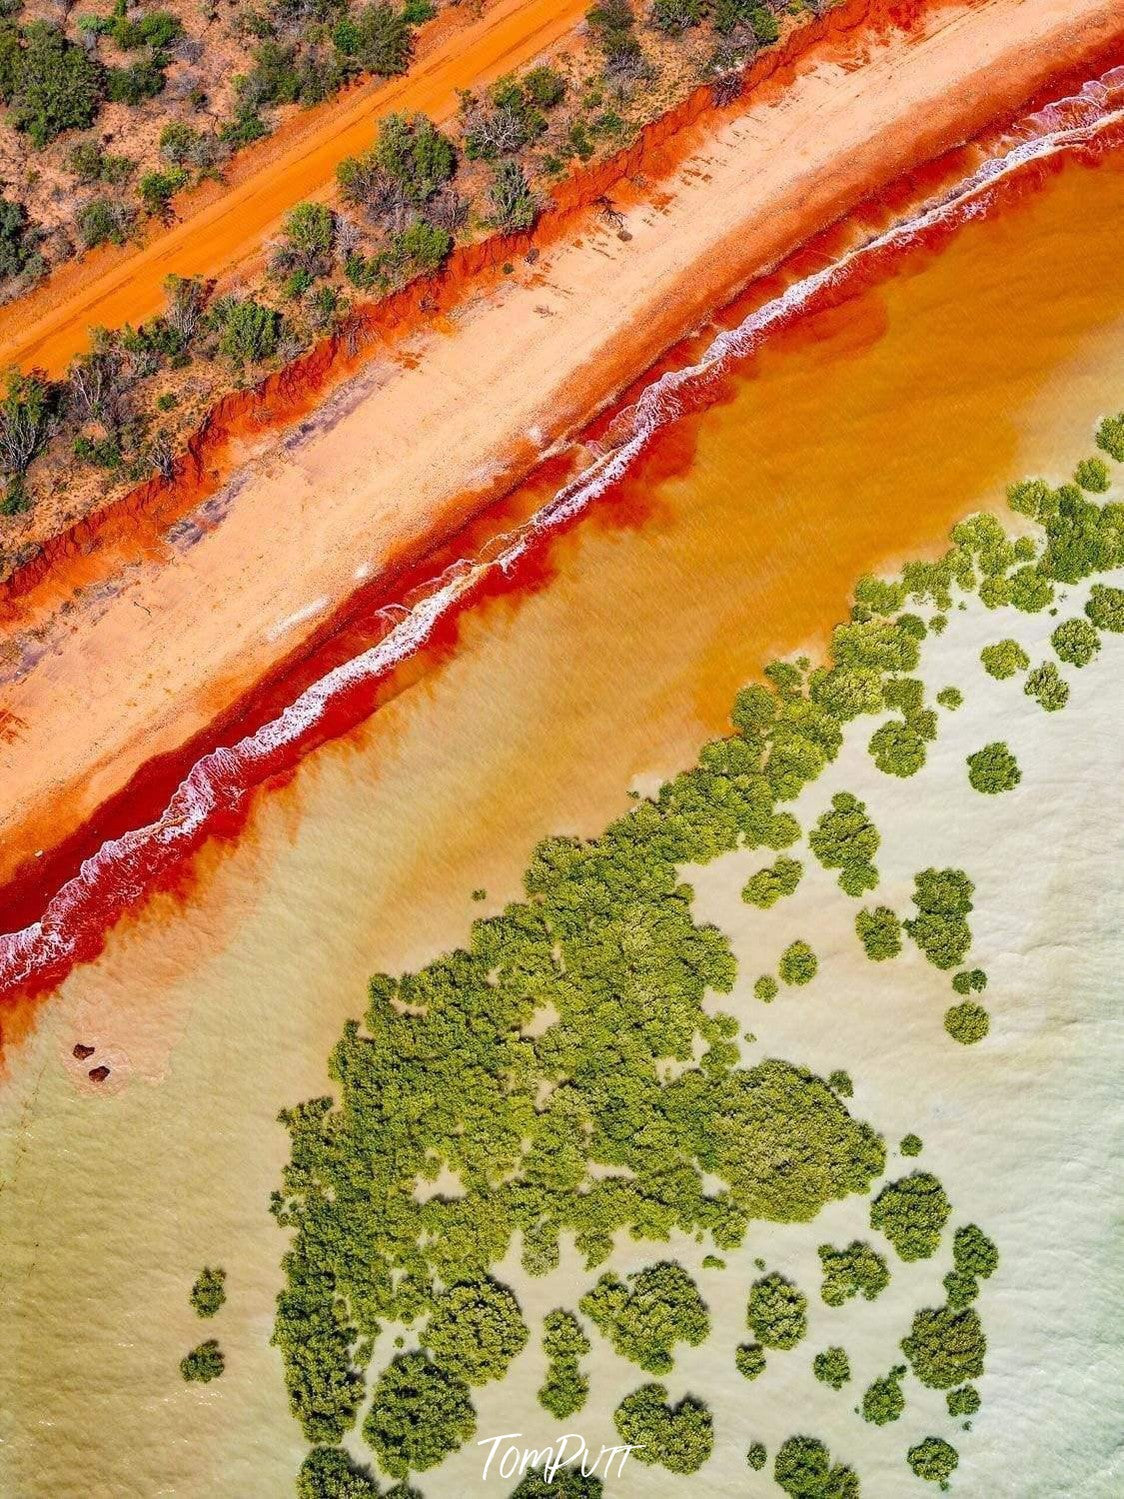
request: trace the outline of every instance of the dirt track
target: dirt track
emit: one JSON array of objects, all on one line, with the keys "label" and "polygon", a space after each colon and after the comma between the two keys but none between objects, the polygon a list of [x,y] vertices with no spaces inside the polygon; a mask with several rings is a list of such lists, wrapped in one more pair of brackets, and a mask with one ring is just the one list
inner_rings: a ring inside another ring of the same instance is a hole
[{"label": "dirt track", "polygon": [[69,265],[34,292],[0,310],[0,368],[17,365],[60,375],[73,355],[86,347],[90,326],[117,327],[153,316],[163,305],[163,281],[171,273],[212,277],[235,269],[258,254],[264,241],[294,202],[331,195],[338,162],[372,144],[376,120],[394,111],[421,111],[440,121],[456,114],[458,89],[484,85],[530,62],[576,26],[588,7],[588,0],[495,0],[478,19],[447,33],[400,80],[368,83],[295,119],[281,134],[296,137],[279,151],[275,140],[247,153],[230,190],[217,194],[205,189],[182,202],[180,220],[135,249],[96,251]]}]

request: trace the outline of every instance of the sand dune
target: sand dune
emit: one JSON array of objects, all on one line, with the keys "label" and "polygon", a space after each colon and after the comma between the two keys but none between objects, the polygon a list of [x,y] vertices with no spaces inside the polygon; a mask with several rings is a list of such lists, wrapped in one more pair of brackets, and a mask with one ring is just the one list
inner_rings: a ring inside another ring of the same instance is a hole
[{"label": "sand dune", "polygon": [[936,10],[914,32],[871,42],[856,35],[850,55],[807,59],[794,83],[722,124],[652,201],[628,210],[628,240],[594,226],[583,241],[554,249],[463,308],[454,325],[415,340],[409,356],[374,363],[322,410],[307,432],[255,456],[234,479],[224,520],[196,541],[126,567],[75,608],[30,620],[41,634],[24,642],[36,663],[5,690],[7,737],[0,750],[4,782],[2,878],[30,854],[61,841],[152,756],[173,751],[225,709],[304,638],[329,611],[412,540],[450,526],[465,495],[576,426],[619,385],[748,278],[868,192],[1023,100],[1051,76],[1112,39],[1124,22],[1115,0],[985,0]]}]

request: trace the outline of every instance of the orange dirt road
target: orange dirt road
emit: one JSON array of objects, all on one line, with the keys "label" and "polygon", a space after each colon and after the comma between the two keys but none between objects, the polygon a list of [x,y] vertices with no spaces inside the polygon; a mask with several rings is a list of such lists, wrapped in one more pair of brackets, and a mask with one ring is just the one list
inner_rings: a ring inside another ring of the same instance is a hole
[{"label": "orange dirt road", "polygon": [[[495,0],[479,18],[444,34],[432,50],[425,51],[406,76],[387,82],[372,81],[296,118],[299,137],[279,151],[268,142],[246,154],[251,171],[215,198],[204,189],[179,204],[183,218],[136,249],[96,251],[69,265],[35,291],[0,310],[0,367],[40,368],[52,376],[61,374],[73,356],[86,348],[90,326],[117,327],[149,318],[163,307],[163,283],[168,274],[215,276],[228,273],[254,257],[293,203],[333,194],[337,163],[373,143],[376,121],[394,111],[421,111],[440,121],[455,115],[459,88],[478,88],[531,61],[576,27],[590,0]],[[251,169],[255,153],[268,158],[258,171]]]}]

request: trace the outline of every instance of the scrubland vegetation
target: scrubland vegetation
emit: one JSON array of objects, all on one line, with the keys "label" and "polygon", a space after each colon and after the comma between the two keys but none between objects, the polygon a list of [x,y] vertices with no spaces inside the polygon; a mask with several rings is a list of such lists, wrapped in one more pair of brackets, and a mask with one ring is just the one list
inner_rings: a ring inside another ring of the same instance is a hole
[{"label": "scrubland vegetation", "polygon": [[[676,1231],[695,1238],[706,1273],[732,1274],[753,1221],[809,1222],[827,1202],[867,1194],[871,1240],[819,1246],[821,1314],[881,1295],[890,1281],[889,1252],[905,1263],[942,1257],[944,1304],[918,1308],[878,1377],[858,1397],[858,1418],[889,1426],[908,1405],[910,1380],[945,1393],[949,1421],[976,1413],[987,1348],[980,1288],[999,1267],[998,1249],[975,1223],[949,1229],[954,1207],[937,1175],[916,1169],[885,1180],[886,1142],[847,1106],[855,1090],[842,1070],[824,1078],[781,1058],[742,1059],[740,1004],[777,995],[777,978],[739,976],[726,935],[695,919],[685,868],[743,850],[759,923],[792,881],[801,841],[853,899],[878,885],[879,832],[865,803],[839,792],[805,831],[788,808],[839,754],[847,723],[889,710],[930,743],[920,647],[930,628],[907,604],[949,613],[961,593],[1032,566],[1051,588],[1124,563],[1124,534],[1115,505],[1090,502],[1078,488],[1027,481],[1011,490],[1012,504],[1044,527],[1039,550],[1009,540],[990,516],[963,522],[942,559],[908,565],[896,582],[862,581],[850,619],[834,631],[830,665],[780,661],[736,696],[732,732],[594,839],[547,838],[531,854],[521,900],[472,923],[468,943],[411,974],[372,977],[365,1019],[348,1024],[329,1065],[338,1098],[314,1098],[283,1114],[292,1153],[273,1212],[291,1236],[275,1326],[292,1410],[311,1444],[334,1447],[356,1422],[372,1377],[376,1394],[362,1431],[382,1470],[394,1478],[436,1464],[474,1431],[473,1385],[504,1377],[530,1337],[516,1291],[493,1279],[494,1267],[516,1252],[527,1278],[545,1275],[576,1255],[588,1276],[575,1313],[556,1308],[542,1328],[548,1372],[539,1399],[560,1420],[600,1395],[584,1364],[596,1337],[647,1373],[674,1374],[679,1352],[718,1333],[693,1273],[667,1253],[625,1276],[610,1267],[618,1242],[662,1244]],[[961,997],[944,1022],[958,1042],[987,1036],[986,971],[970,964],[976,886],[966,870],[932,865],[914,875],[911,915],[880,906],[858,911],[855,932],[873,961],[894,958],[908,941]],[[646,1383],[618,1400],[616,1430],[671,1473],[695,1473],[719,1439],[705,1393]],[[805,1289],[761,1259],[745,1291],[747,1338],[732,1353],[737,1371],[756,1382],[807,1337],[810,1313]],[[775,1451],[775,1482],[793,1496],[858,1494],[859,1477],[812,1436],[794,1435]],[[1095,583],[1084,618],[1055,627],[1064,665],[1092,661],[1103,630],[1124,622],[1124,592]],[[928,1437],[901,1457],[920,1477],[947,1484],[956,1455],[942,1437]],[[846,1347],[827,1338],[808,1362],[822,1383],[841,1389],[851,1372]],[[806,981],[820,966],[810,942],[796,940],[777,964],[785,983]],[[1024,582],[991,609],[1041,607],[1050,589]],[[407,1328],[418,1347],[386,1356],[378,1340],[387,1324]],[[1011,750],[997,743],[985,758],[986,775],[1010,780]],[[456,1192],[421,1191],[448,1173]],[[898,1148],[916,1157],[923,1142],[909,1133]],[[746,1456],[752,1470],[768,1461],[757,1443]]]},{"label": "scrubland vegetation", "polygon": [[[579,166],[630,143],[644,123],[694,86],[710,81],[720,103],[738,95],[743,65],[780,35],[774,10],[734,0],[662,10],[611,0],[588,13],[589,47],[572,48],[483,89],[464,92],[458,118],[441,128],[423,115],[390,115],[375,129],[370,149],[338,166],[338,204],[297,203],[268,253],[266,272],[218,299],[202,281],[192,283],[190,317],[176,304],[184,287],[169,285],[169,311],[138,328],[92,329],[90,350],[57,382],[29,373],[8,392],[28,429],[27,438],[0,457],[1,517],[32,511],[37,494],[66,490],[75,508],[154,474],[169,475],[186,439],[221,392],[291,361],[320,337],[347,326],[351,308],[439,270],[457,242],[532,228],[555,183]],[[221,179],[235,150],[268,134],[285,110],[320,103],[357,78],[399,75],[411,64],[417,26],[438,13],[432,0],[316,0],[239,1],[229,17],[169,0],[166,9],[127,10],[122,0],[111,13],[21,25],[17,4],[0,23],[0,102],[8,104],[8,125],[49,156],[50,176],[70,184],[67,212],[48,231],[38,204],[0,195],[0,297],[18,295],[53,262],[101,244],[125,245],[176,214],[177,193],[208,178]],[[18,565],[38,524],[32,516],[14,528],[7,561]],[[620,220],[608,198],[599,211],[610,229]],[[822,8],[798,0],[793,15]]]}]

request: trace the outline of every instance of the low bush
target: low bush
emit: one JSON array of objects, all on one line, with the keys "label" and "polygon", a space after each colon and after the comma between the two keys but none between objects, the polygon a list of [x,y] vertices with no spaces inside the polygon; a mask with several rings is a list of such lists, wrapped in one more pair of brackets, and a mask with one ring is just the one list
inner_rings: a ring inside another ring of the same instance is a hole
[{"label": "low bush", "polygon": [[808,984],[814,978],[818,968],[818,959],[809,945],[800,939],[790,944],[781,955],[778,969],[781,980],[786,984],[792,986],[802,986]]},{"label": "low bush", "polygon": [[742,891],[743,900],[762,909],[769,909],[781,899],[794,893],[803,875],[803,864],[798,860],[782,856],[775,863],[760,870],[749,879]]},{"label": "low bush", "polygon": [[713,1449],[713,1421],[709,1408],[695,1396],[687,1395],[674,1406],[668,1404],[668,1391],[662,1384],[646,1384],[623,1399],[614,1413],[614,1423],[622,1441],[636,1447],[633,1457],[643,1464],[663,1466],[673,1473],[684,1474],[694,1473],[707,1461]]},{"label": "low bush", "polygon": [[807,1299],[794,1284],[775,1271],[754,1283],[750,1293],[747,1308],[747,1324],[760,1345],[766,1348],[790,1350],[800,1342],[807,1332]]},{"label": "low bush", "polygon": [[905,1399],[901,1386],[901,1381],[907,1371],[903,1364],[892,1369],[886,1376],[875,1379],[864,1392],[860,1410],[865,1422],[880,1426],[890,1424],[900,1418],[905,1408]]},{"label": "low bush", "polygon": [[225,1358],[216,1340],[208,1340],[195,1348],[182,1359],[179,1366],[182,1378],[188,1382],[209,1382],[223,1374],[225,1366]]},{"label": "low bush", "polygon": [[476,1415],[466,1383],[431,1360],[424,1352],[401,1353],[392,1359],[374,1384],[371,1406],[363,1424],[363,1435],[383,1470],[394,1478],[405,1478],[411,1470],[424,1471],[439,1464],[473,1435],[476,1428]]},{"label": "low bush", "polygon": [[1013,639],[1005,639],[985,647],[981,652],[981,661],[987,673],[997,680],[1008,679],[1029,666],[1029,657],[1023,648]]},{"label": "low bush", "polygon": [[938,1248],[942,1231],[951,1211],[951,1206],[939,1180],[929,1172],[917,1171],[908,1176],[887,1184],[873,1201],[870,1210],[871,1227],[883,1232],[903,1261],[913,1261],[931,1257]]},{"label": "low bush", "polygon": [[966,1383],[983,1375],[986,1339],[975,1307],[956,1309],[946,1306],[921,1310],[915,1314],[910,1335],[901,1344],[915,1375],[928,1387],[944,1390]]},{"label": "low bush", "polygon": [[897,956],[902,950],[901,923],[896,914],[889,907],[879,906],[872,910],[864,909],[857,914],[855,923],[856,931],[868,958],[874,961],[884,961]]},{"label": "low bush", "polygon": [[206,1318],[214,1316],[225,1302],[226,1298],[225,1284],[226,1274],[225,1270],[205,1267],[192,1286],[190,1293],[190,1301],[198,1316]]},{"label": "low bush", "polygon": [[842,1347],[832,1346],[817,1354],[813,1361],[813,1374],[817,1380],[828,1385],[834,1390],[839,1391],[851,1378],[851,1370],[846,1352]]},{"label": "low bush", "polygon": [[942,1489],[949,1487],[947,1481],[957,1466],[959,1459],[956,1450],[942,1438],[930,1436],[909,1449],[907,1456],[909,1465],[917,1477],[939,1483]]},{"label": "low bush", "polygon": [[952,1038],[962,1044],[969,1045],[977,1043],[985,1038],[989,1032],[990,1022],[988,1011],[984,1007],[973,1001],[965,1001],[960,1004],[950,1007],[946,1012],[944,1019],[944,1028]]},{"label": "low bush", "polygon": [[796,1436],[786,1440],[778,1450],[774,1463],[774,1479],[778,1486],[793,1499],[859,1499],[860,1490],[859,1481],[853,1470],[842,1464],[832,1464],[829,1452],[824,1443],[812,1437]]},{"label": "low bush", "polygon": [[1090,663],[1099,651],[1101,643],[1099,633],[1087,619],[1074,618],[1059,624],[1051,634],[1051,643],[1058,657],[1065,663],[1081,668]]},{"label": "low bush", "polygon": [[860,1294],[868,1301],[874,1300],[890,1284],[890,1275],[885,1259],[867,1243],[855,1240],[843,1249],[836,1249],[828,1244],[820,1245],[818,1251],[823,1273],[821,1297],[827,1306],[838,1307]]}]

